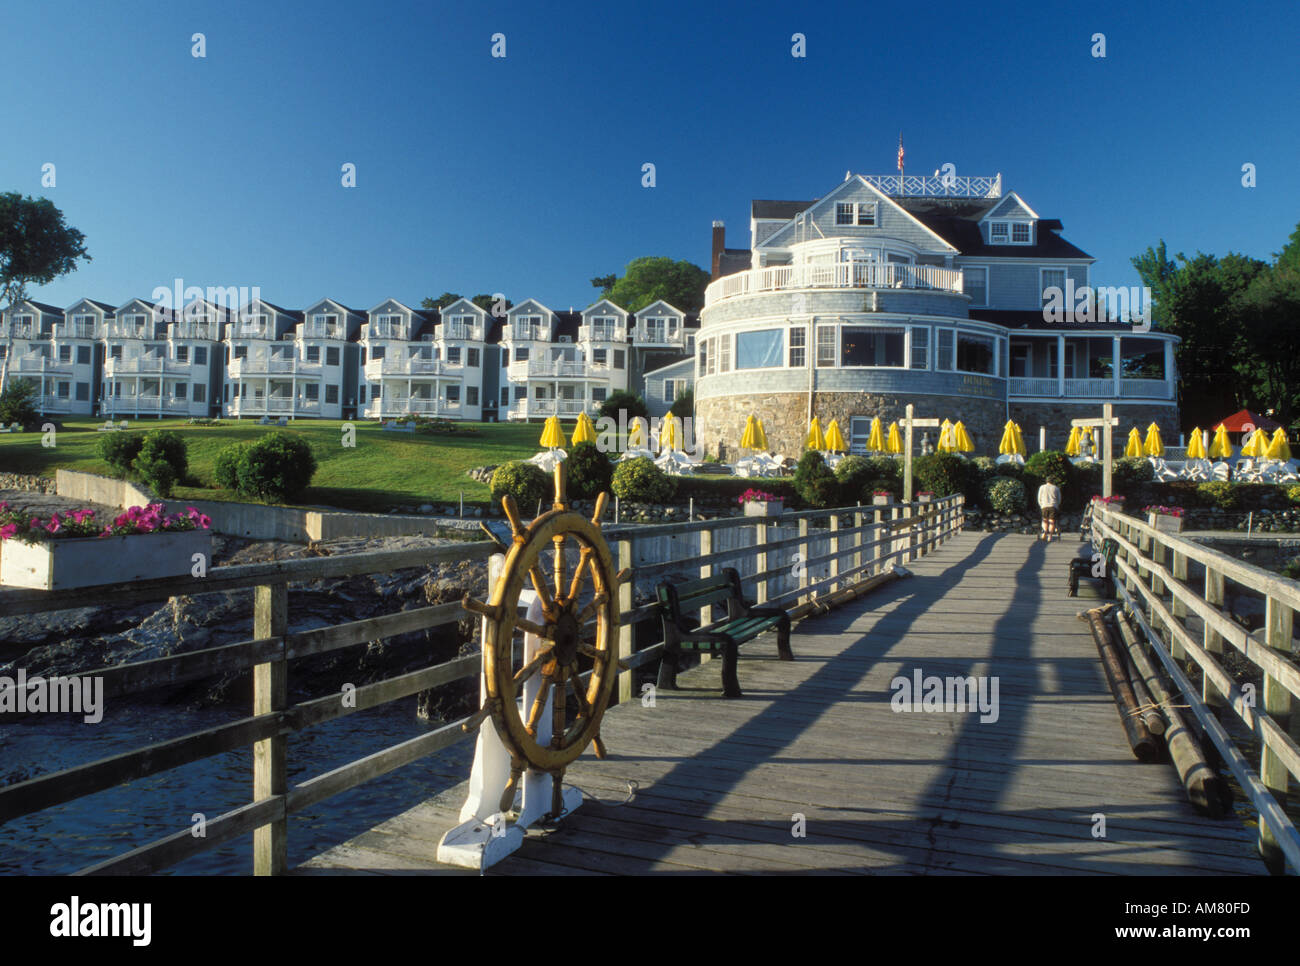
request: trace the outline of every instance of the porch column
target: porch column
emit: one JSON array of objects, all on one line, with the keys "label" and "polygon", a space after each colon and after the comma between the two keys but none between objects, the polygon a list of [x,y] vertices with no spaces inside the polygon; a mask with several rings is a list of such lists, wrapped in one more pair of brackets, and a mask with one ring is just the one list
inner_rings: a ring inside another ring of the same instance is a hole
[{"label": "porch column", "polygon": [[1058,380],[1058,396],[1063,398],[1065,395],[1065,379],[1064,370],[1065,348],[1065,339],[1064,335],[1057,336]]},{"label": "porch column", "polygon": [[1112,357],[1113,397],[1118,400],[1121,396],[1121,338],[1117,335],[1112,338],[1113,345]]},{"label": "porch column", "polygon": [[1164,366],[1165,398],[1174,400],[1175,396],[1174,360],[1173,345],[1172,340],[1166,340],[1164,346]]}]

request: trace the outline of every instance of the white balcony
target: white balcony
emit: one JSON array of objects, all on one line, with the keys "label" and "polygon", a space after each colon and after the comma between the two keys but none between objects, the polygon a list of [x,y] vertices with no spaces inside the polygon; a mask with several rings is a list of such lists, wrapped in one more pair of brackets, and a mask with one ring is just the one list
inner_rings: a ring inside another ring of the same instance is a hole
[{"label": "white balcony", "polygon": [[100,327],[95,322],[85,323],[60,322],[55,325],[55,339],[77,339],[92,340],[102,338]]},{"label": "white balcony", "polygon": [[1031,378],[1013,377],[1009,379],[1008,390],[1009,396],[1092,399],[1115,399],[1120,398],[1170,400],[1176,398],[1176,387],[1174,381],[1165,379],[1146,379],[1124,378],[1120,380],[1118,393],[1114,378],[1064,379],[1064,392],[1057,376]]},{"label": "white balcony", "polygon": [[165,339],[166,326],[159,322],[151,322],[140,324],[130,324],[117,321],[112,321],[106,327],[106,336],[107,340],[128,339],[155,341]]},{"label": "white balcony", "polygon": [[311,378],[318,378],[322,370],[322,364],[302,362],[295,356],[273,356],[258,354],[252,354],[242,358],[232,358],[227,368],[230,377],[273,374],[301,375]]},{"label": "white balcony", "polygon": [[185,321],[176,323],[171,326],[171,339],[191,339],[211,341],[218,341],[220,337],[219,326],[212,322]]},{"label": "white balcony", "polygon": [[73,362],[57,362],[45,353],[14,353],[10,358],[9,373],[10,377],[21,375],[34,376],[43,374],[48,375],[68,375],[72,374],[74,366]]},{"label": "white balcony", "polygon": [[302,324],[299,328],[299,339],[317,339],[341,341],[346,338],[346,332],[343,326],[336,324],[331,325],[323,323],[309,322]]},{"label": "white balcony", "polygon": [[367,379],[376,379],[382,376],[430,376],[450,374],[461,374],[464,368],[460,365],[452,366],[440,360],[394,356],[386,356],[379,360],[371,359],[366,362],[365,371]]},{"label": "white balcony", "polygon": [[106,414],[129,413],[161,414],[166,413],[189,413],[194,406],[206,409],[206,403],[195,403],[187,399],[181,399],[171,395],[153,394],[124,394],[105,397],[100,406],[101,412]]},{"label": "white balcony", "polygon": [[762,293],[804,289],[904,289],[936,291],[959,295],[963,290],[962,270],[936,266],[867,262],[839,262],[835,263],[776,266],[739,272],[716,280],[707,287],[705,297],[706,307],[724,299]]},{"label": "white balcony", "polygon": [[634,341],[639,346],[662,346],[685,347],[685,328],[680,325],[670,332],[663,326],[646,326],[638,325],[634,334]]},{"label": "white balcony", "polygon": [[443,323],[438,330],[438,334],[441,339],[447,341],[483,341],[483,334],[481,326],[459,324]]},{"label": "white balcony", "polygon": [[564,417],[574,417],[585,411],[592,415],[599,408],[599,404],[582,400],[560,398],[562,399],[519,400],[512,403],[509,408],[507,418],[511,420],[524,420],[532,418],[541,418],[557,415]]},{"label": "white balcony", "polygon": [[[162,374],[167,373],[188,374],[194,371],[192,364],[159,357],[127,356],[118,359],[110,358],[104,361],[105,376],[112,376],[126,374]],[[207,365],[200,366],[200,371],[207,371]]]},{"label": "white balcony", "polygon": [[522,382],[528,379],[549,378],[582,378],[601,377],[608,378],[609,372],[608,368],[603,366],[594,366],[584,361],[546,360],[530,360],[518,362],[511,362],[508,368],[508,376],[511,381]]},{"label": "white balcony", "polygon": [[627,329],[622,326],[600,325],[584,325],[579,327],[579,340],[586,342],[627,342]]}]

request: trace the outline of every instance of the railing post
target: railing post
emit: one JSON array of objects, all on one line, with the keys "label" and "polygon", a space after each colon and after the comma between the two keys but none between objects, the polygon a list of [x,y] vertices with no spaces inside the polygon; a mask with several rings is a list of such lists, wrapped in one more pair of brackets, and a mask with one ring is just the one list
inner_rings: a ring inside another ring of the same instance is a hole
[{"label": "railing post", "polygon": [[[253,801],[287,795],[287,735],[278,735],[254,743],[253,768]],[[284,638],[288,626],[287,582],[254,587],[254,638]],[[253,672],[253,715],[260,715],[283,711],[287,705],[287,661],[281,659],[254,666]],[[254,874],[260,876],[284,874],[287,870],[287,817],[254,830]]]},{"label": "railing post", "polygon": [[900,565],[905,559],[902,553],[903,545],[903,539],[900,530],[895,530],[892,525],[901,518],[903,511],[900,506],[894,505],[891,510],[890,519],[891,526],[890,531],[889,551],[894,565]]},{"label": "railing post", "polygon": [[[713,569],[711,564],[707,562],[713,551],[713,531],[702,528],[699,532],[699,558],[701,562],[699,568],[699,578],[704,579],[712,576]],[[712,605],[706,605],[699,610],[700,628],[712,623]],[[701,663],[711,660],[712,656],[709,652],[701,652],[699,658]]]},{"label": "railing post", "polygon": [[[1291,653],[1294,613],[1288,605],[1270,595],[1266,597],[1265,642],[1271,648],[1289,657]],[[1289,731],[1291,723],[1291,694],[1281,681],[1265,672],[1263,692],[1264,712],[1270,716],[1283,732]],[[1265,743],[1261,746],[1261,781],[1275,796],[1280,806],[1285,808],[1289,781],[1289,772],[1282,758]],[[1279,874],[1284,870],[1285,860],[1270,827],[1260,818],[1259,851],[1270,871]]]},{"label": "railing post", "polygon": [[[838,535],[840,519],[838,512],[833,512],[829,518],[829,523],[831,556],[829,577],[838,578],[840,567],[839,553],[840,547],[840,539]],[[831,591],[840,589],[840,583],[837,578],[828,585]]]},{"label": "railing post", "polygon": [[881,560],[884,554],[885,541],[884,510],[877,508],[873,510],[874,523],[872,555],[873,566],[871,571],[873,575],[881,573]]},{"label": "railing post", "polygon": [[808,538],[809,532],[808,517],[799,517],[798,523],[799,547],[805,565],[799,569],[798,586],[801,592],[797,598],[800,603],[806,602],[807,596],[803,592],[807,587],[810,580],[807,562],[811,557]]},{"label": "railing post", "polygon": [[855,572],[854,579],[859,580],[863,578],[860,570],[862,563],[862,556],[861,549],[863,541],[862,536],[862,528],[864,524],[864,516],[859,502],[854,514],[854,542],[853,567]]},{"label": "railing post", "polygon": [[[758,575],[766,572],[768,568],[768,554],[765,548],[768,541],[768,524],[764,522],[756,523],[755,536],[756,546],[760,548],[756,554],[756,566]],[[761,577],[756,580],[755,597],[755,605],[763,605],[768,599],[768,579]]]},{"label": "railing post", "polygon": [[[1221,612],[1225,601],[1225,584],[1224,575],[1207,565],[1205,569],[1204,590],[1204,600]],[[1226,705],[1226,699],[1212,682],[1208,675],[1202,675],[1202,696],[1205,704],[1215,710],[1216,716]],[[1206,651],[1221,661],[1224,650],[1223,637],[1206,622],[1203,629],[1203,646]]]},{"label": "railing post", "polygon": [[[618,640],[618,654],[620,659],[627,660],[633,656],[635,626],[620,621]],[[633,549],[633,540],[629,537],[621,537],[618,541],[618,565],[620,570],[634,568]],[[634,604],[634,580],[620,584],[617,590],[618,607],[620,614],[631,610]],[[631,700],[633,696],[633,670],[621,671],[618,676],[618,702],[622,703]]]}]

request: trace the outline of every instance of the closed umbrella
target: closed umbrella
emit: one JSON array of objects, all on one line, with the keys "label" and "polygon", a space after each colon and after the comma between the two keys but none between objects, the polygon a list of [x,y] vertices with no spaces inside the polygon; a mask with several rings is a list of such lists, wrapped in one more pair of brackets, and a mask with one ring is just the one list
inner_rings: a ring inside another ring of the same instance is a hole
[{"label": "closed umbrella", "polygon": [[891,422],[887,435],[886,446],[886,452],[890,454],[901,454],[903,451],[903,444],[901,434],[897,422]]},{"label": "closed umbrella", "polygon": [[1004,424],[1004,432],[999,444],[999,455],[1014,455],[1016,452],[1016,442],[1015,425],[1013,421],[1009,420]]},{"label": "closed umbrella", "polygon": [[805,449],[818,451],[826,449],[826,443],[820,425],[818,417],[814,416],[811,421],[808,433],[805,442]]},{"label": "closed umbrella", "polygon": [[1140,458],[1143,454],[1143,447],[1141,434],[1136,427],[1132,427],[1128,437],[1124,454],[1128,458]]},{"label": "closed umbrella", "polygon": [[1077,457],[1081,455],[1080,438],[1080,427],[1072,426],[1070,434],[1065,450],[1066,455],[1070,457]]},{"label": "closed umbrella", "polygon": [[629,449],[636,448],[640,449],[645,448],[646,440],[645,422],[642,418],[638,417],[633,419],[628,435],[627,445]]},{"label": "closed umbrella", "polygon": [[664,419],[661,429],[659,440],[661,448],[670,451],[680,446],[680,438],[677,426],[677,419],[670,413]]},{"label": "closed umbrella", "polygon": [[1266,458],[1268,448],[1268,437],[1267,432],[1261,429],[1257,429],[1251,435],[1249,442],[1244,445],[1241,451],[1242,455],[1258,459]]},{"label": "closed umbrella", "polygon": [[836,420],[832,419],[827,427],[825,435],[825,445],[827,450],[838,453],[847,451],[847,446],[845,442],[841,431]]},{"label": "closed umbrella", "polygon": [[[868,451],[874,453],[885,452],[887,447],[882,430],[882,425],[879,417],[873,417],[867,447]],[[896,424],[893,424],[893,428],[896,429]]]},{"label": "closed umbrella", "polygon": [[1144,452],[1147,456],[1154,457],[1159,457],[1163,455],[1164,449],[1158,425],[1153,422],[1149,425],[1144,445]]},{"label": "closed umbrella", "polygon": [[755,436],[756,448],[765,452],[770,449],[761,418],[756,418],[755,423]]},{"label": "closed umbrella", "polygon": [[1291,459],[1291,453],[1284,428],[1277,428],[1266,451],[1266,458],[1273,460],[1287,461]]},{"label": "closed umbrella", "polygon": [[572,442],[575,444],[582,442],[596,442],[596,435],[593,423],[585,412],[579,414],[572,438]]},{"label": "closed umbrella", "polygon": [[1228,437],[1226,427],[1221,424],[1216,428],[1209,450],[1210,459],[1230,459],[1233,454],[1233,449]]},{"label": "closed umbrella", "polygon": [[975,449],[973,441],[965,427],[962,421],[958,421],[953,428],[953,435],[957,450],[960,452],[971,452]]},{"label": "closed umbrella", "polygon": [[1023,458],[1027,455],[1027,447],[1024,440],[1021,428],[1018,424],[1013,422],[1013,428],[1015,439],[1015,453]]},{"label": "closed umbrella", "polygon": [[560,425],[559,416],[551,416],[545,421],[544,428],[540,441],[542,447],[553,448],[563,447],[566,441]]},{"label": "closed umbrella", "polygon": [[947,453],[955,451],[956,447],[953,437],[953,428],[952,423],[946,419],[941,423],[939,438],[936,444],[936,451]]},{"label": "closed umbrella", "polygon": [[756,436],[756,417],[751,414],[747,418],[740,445],[744,449],[757,449]]},{"label": "closed umbrella", "polygon": [[1201,430],[1197,427],[1192,431],[1189,443],[1186,452],[1187,459],[1208,459]]}]

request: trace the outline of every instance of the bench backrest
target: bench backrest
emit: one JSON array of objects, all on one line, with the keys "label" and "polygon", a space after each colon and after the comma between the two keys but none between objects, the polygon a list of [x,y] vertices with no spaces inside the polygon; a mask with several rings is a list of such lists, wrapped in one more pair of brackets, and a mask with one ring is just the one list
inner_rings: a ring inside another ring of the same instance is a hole
[{"label": "bench backrest", "polygon": [[657,585],[657,599],[669,619],[681,626],[684,619],[684,612],[692,613],[711,605],[725,602],[730,599],[743,600],[738,572],[733,568],[724,568],[720,573],[702,579],[674,584],[666,582]]}]

